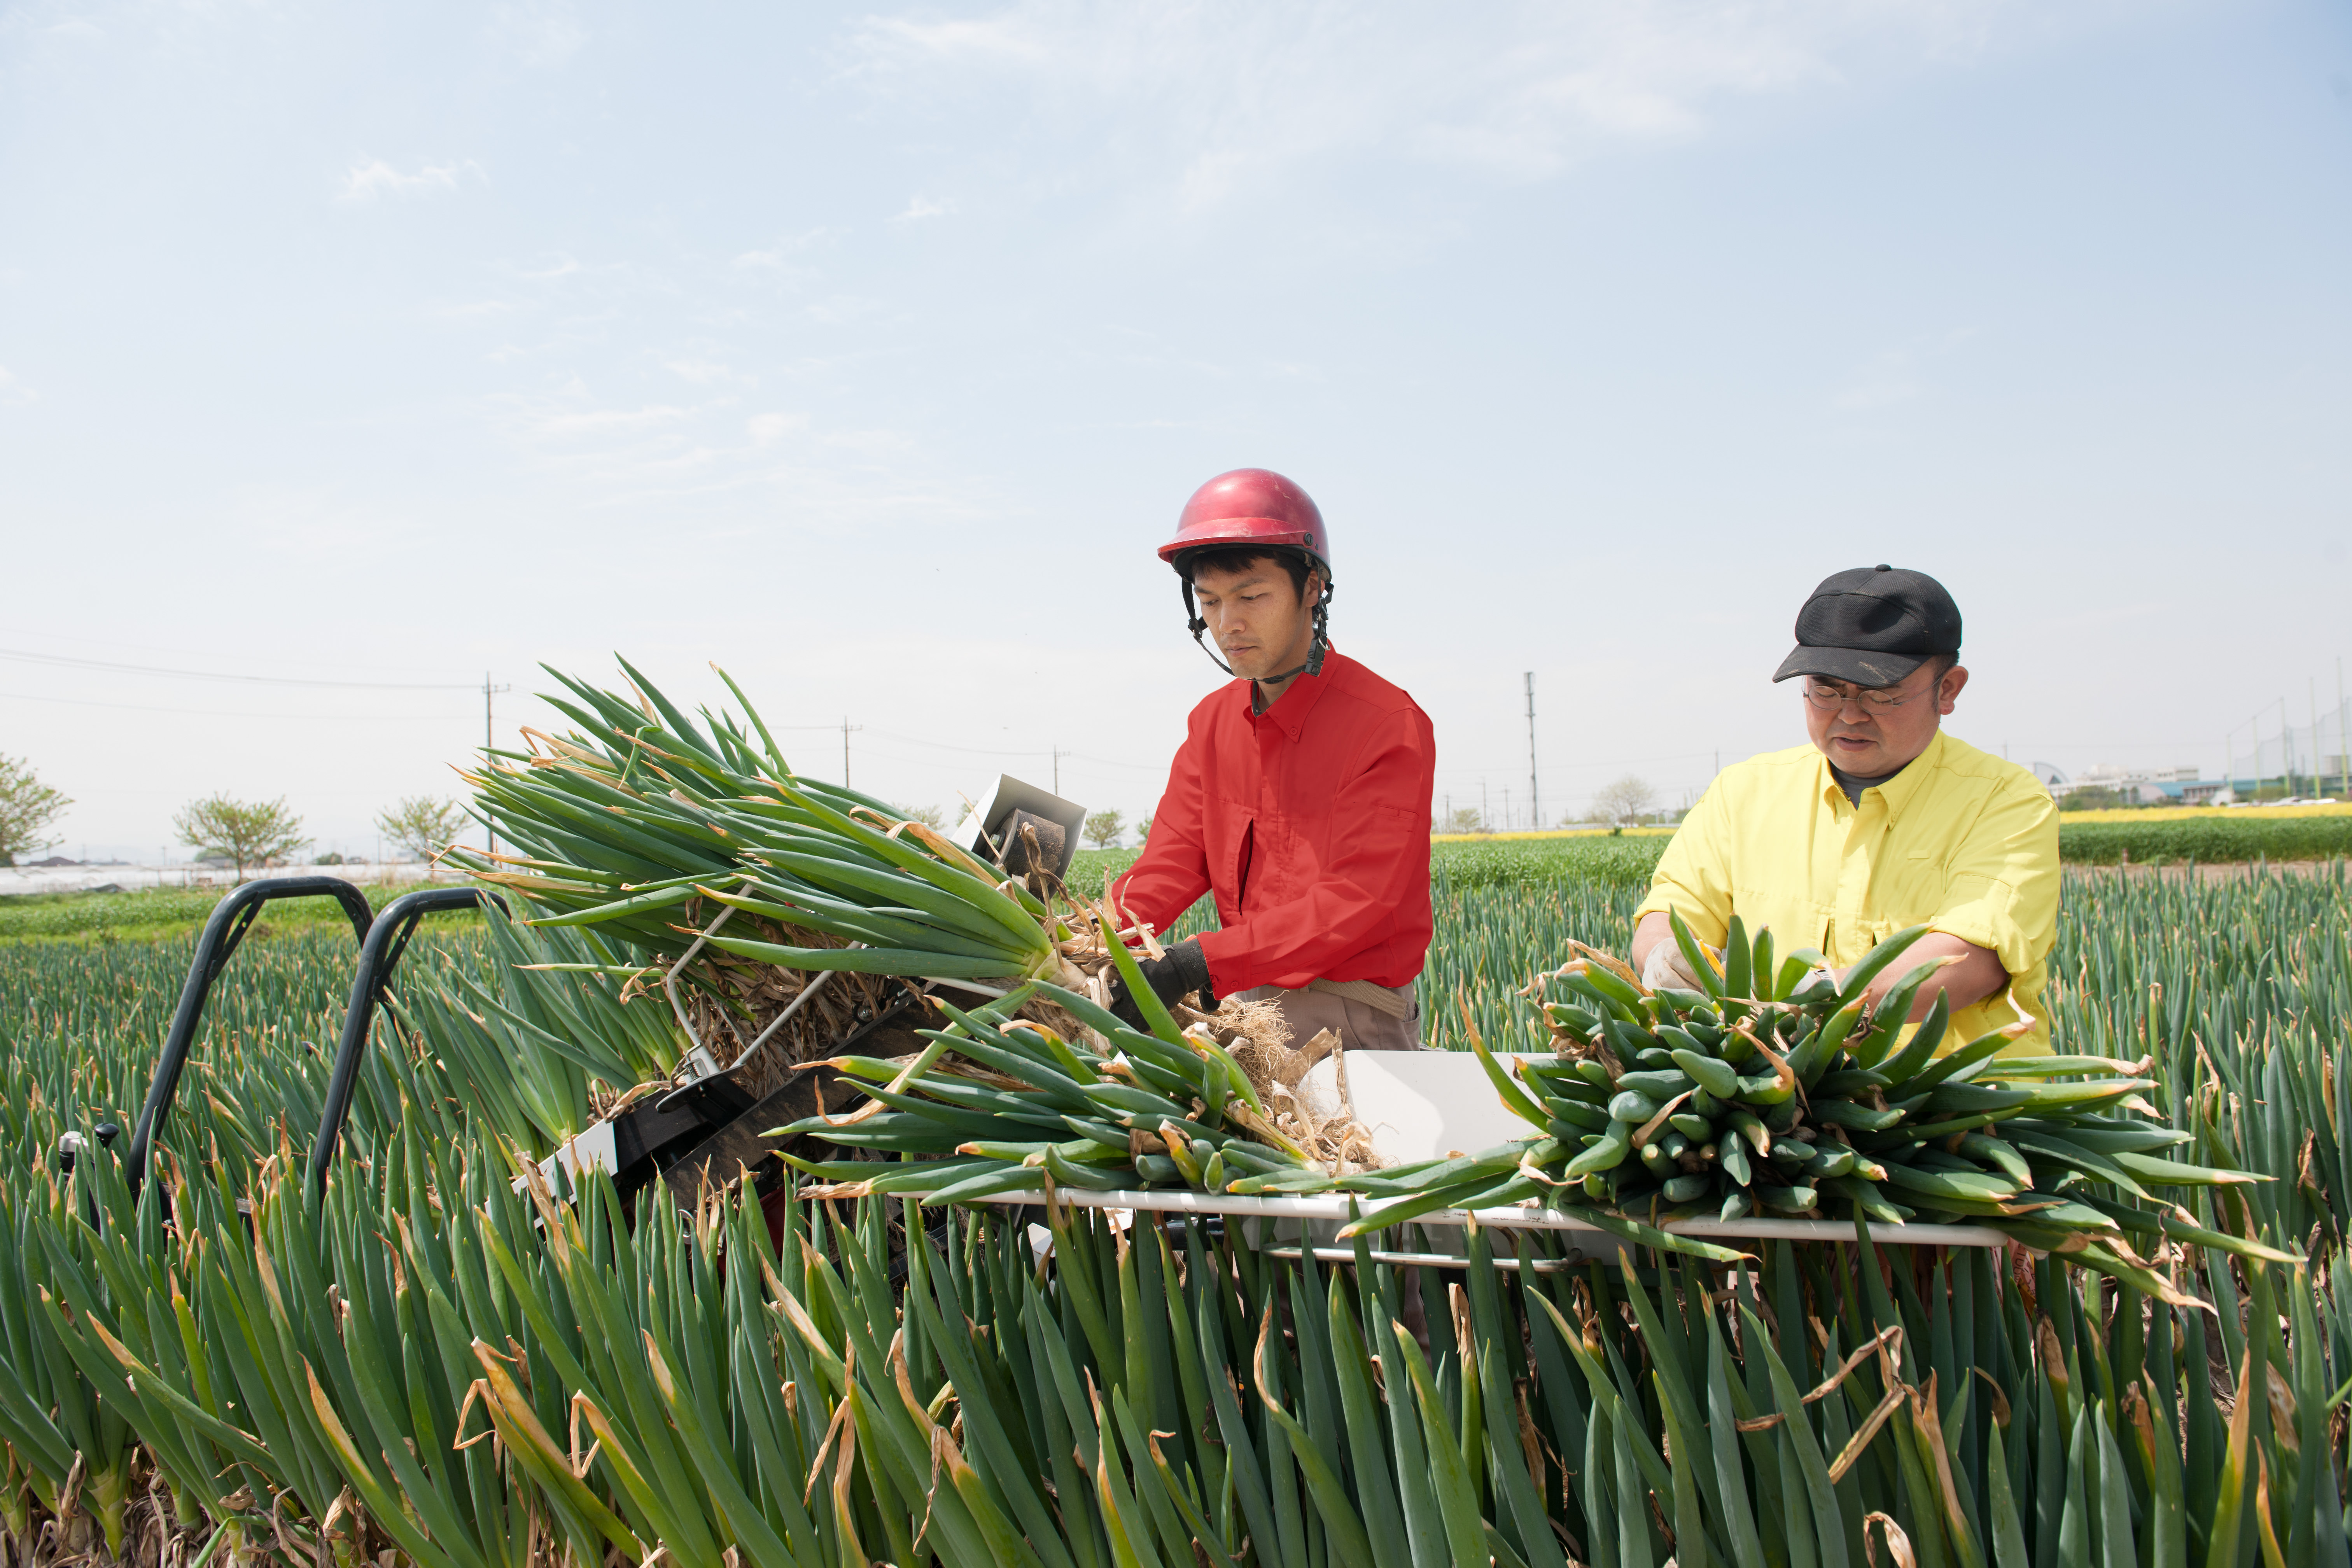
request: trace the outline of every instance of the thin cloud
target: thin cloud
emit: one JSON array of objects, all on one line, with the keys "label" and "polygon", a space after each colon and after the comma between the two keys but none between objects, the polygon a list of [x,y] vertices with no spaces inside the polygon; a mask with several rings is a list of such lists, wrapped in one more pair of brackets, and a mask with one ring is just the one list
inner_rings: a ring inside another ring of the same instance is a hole
[{"label": "thin cloud", "polygon": [[499,5],[491,13],[490,30],[499,45],[528,67],[543,70],[562,66],[583,47],[588,38],[588,32],[572,5],[532,0],[529,3]]},{"label": "thin cloud", "polygon": [[612,438],[674,426],[692,416],[694,409],[675,405],[652,405],[632,408],[588,409],[539,414],[529,421],[528,433],[538,439],[561,441],[585,437]]},{"label": "thin cloud", "polygon": [[426,164],[411,174],[379,158],[355,162],[341,178],[336,199],[347,203],[369,203],[383,197],[401,198],[426,196],[457,189],[463,183],[488,184],[487,171],[471,158],[443,164]]},{"label": "thin cloud", "polygon": [[1895,376],[1860,382],[1844,389],[1832,399],[1832,406],[1844,413],[1869,413],[1915,401],[1925,394],[1926,387],[1916,381]]},{"label": "thin cloud", "polygon": [[0,407],[22,406],[38,400],[38,395],[4,366],[0,366]]},{"label": "thin cloud", "polygon": [[1889,355],[1849,380],[1832,398],[1832,406],[1846,413],[1865,413],[1915,401],[1926,393],[1926,384],[1914,374],[1907,355]]},{"label": "thin cloud", "polygon": [[940,475],[912,433],[887,427],[831,426],[793,408],[748,411],[730,395],[689,403],[654,401],[607,402],[575,376],[537,395],[504,395],[478,402],[476,412],[491,431],[539,472],[577,489],[588,504],[600,509],[734,492],[772,492],[798,517],[851,526],[866,521],[948,521],[973,514],[973,492],[987,488],[966,476]]},{"label": "thin cloud", "polygon": [[494,299],[436,303],[424,307],[424,313],[430,318],[439,320],[476,320],[491,318],[509,313],[518,308],[510,301]]},{"label": "thin cloud", "polygon": [[1927,367],[1947,358],[1979,336],[1975,328],[1955,328],[1883,353],[1851,374],[1831,398],[1832,406],[1844,413],[1867,413],[1916,401],[1932,393]]},{"label": "thin cloud", "polygon": [[813,302],[806,307],[806,313],[811,319],[826,325],[846,325],[873,321],[883,314],[887,308],[884,301],[871,298],[847,294],[837,294],[827,299]]},{"label": "thin cloud", "polygon": [[894,216],[892,221],[902,223],[917,221],[946,216],[955,210],[953,203],[935,200],[918,195],[911,197],[907,207]]},{"label": "thin cloud", "polygon": [[749,387],[757,387],[757,376],[738,370],[725,363],[714,361],[681,358],[665,362],[665,368],[680,378],[698,384],[738,384]]},{"label": "thin cloud", "polygon": [[2095,10],[2102,0],[2062,0],[2056,7],[2029,8],[2019,0],[1793,0],[1761,7],[1743,0],[1584,0],[1569,6],[1527,3],[1426,13],[1345,3],[1276,8],[1226,0],[1017,0],[984,16],[946,21],[917,14],[866,17],[836,45],[843,75],[877,96],[928,105],[1014,86],[1029,116],[1084,127],[1082,158],[1154,163],[1187,207],[1213,205],[1298,162],[1366,149],[1409,160],[1474,165],[1504,179],[1542,179],[1608,145],[1682,141],[1708,133],[1726,108],[1741,100],[1823,89],[1980,53],[2014,26],[2049,30],[2052,11]]},{"label": "thin cloud", "polygon": [[840,230],[822,226],[798,234],[782,236],[771,244],[737,254],[731,260],[731,268],[741,271],[772,271],[787,282],[804,281],[815,276],[814,270],[802,259],[814,250],[838,238]]}]

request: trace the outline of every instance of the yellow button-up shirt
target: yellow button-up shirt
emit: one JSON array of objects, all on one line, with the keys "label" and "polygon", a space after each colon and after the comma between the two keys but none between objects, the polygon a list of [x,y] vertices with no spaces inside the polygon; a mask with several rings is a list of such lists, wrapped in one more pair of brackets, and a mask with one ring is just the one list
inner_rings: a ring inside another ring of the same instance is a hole
[{"label": "yellow button-up shirt", "polygon": [[1815,947],[1837,967],[1850,965],[1891,932],[1921,923],[1995,952],[2011,977],[2008,988],[1954,1015],[1945,1043],[1948,1049],[2030,1015],[2036,1027],[2011,1048],[2048,1050],[2048,1027],[2040,1005],[2054,938],[2060,879],[2058,813],[2047,789],[2027,771],[1939,731],[1924,752],[1893,778],[1850,803],[1822,754],[1811,745],[1759,755],[1724,771],[1692,809],[1665,850],[1638,915],[1677,909],[1696,936],[1720,947],[1735,911],[1751,935],[1769,927],[1780,952]]}]

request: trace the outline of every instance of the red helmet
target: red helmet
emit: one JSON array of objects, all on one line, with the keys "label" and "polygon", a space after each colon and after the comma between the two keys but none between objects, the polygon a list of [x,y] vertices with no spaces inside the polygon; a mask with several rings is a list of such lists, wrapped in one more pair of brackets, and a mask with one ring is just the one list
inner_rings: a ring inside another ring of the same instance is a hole
[{"label": "red helmet", "polygon": [[1197,489],[1183,508],[1175,538],[1158,549],[1160,558],[1172,564],[1181,553],[1201,548],[1247,546],[1299,550],[1312,559],[1328,580],[1331,571],[1328,536],[1319,510],[1304,490],[1284,476],[1261,468],[1241,468],[1218,476]]},{"label": "red helmet", "polygon": [[[1184,552],[1206,548],[1256,547],[1271,552],[1299,552],[1321,570],[1323,584],[1313,610],[1314,634],[1306,663],[1295,669],[1262,679],[1281,680],[1301,673],[1319,677],[1328,649],[1328,615],[1332,578],[1328,535],[1318,508],[1301,488],[1283,476],[1262,468],[1241,468],[1223,474],[1198,489],[1183,508],[1176,537],[1159,549],[1159,557],[1178,568],[1190,633],[1205,652],[1210,652],[1203,637],[1207,624],[1198,612],[1190,578],[1178,563]],[[1231,675],[1231,668],[1211,652],[1212,660]]]}]

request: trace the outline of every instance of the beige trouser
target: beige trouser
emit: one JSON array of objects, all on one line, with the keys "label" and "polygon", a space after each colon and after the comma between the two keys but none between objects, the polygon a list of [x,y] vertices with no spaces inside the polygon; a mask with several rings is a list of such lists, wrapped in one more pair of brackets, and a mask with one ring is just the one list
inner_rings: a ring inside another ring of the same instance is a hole
[{"label": "beige trouser", "polygon": [[[1244,1000],[1278,1002],[1293,1032],[1293,1047],[1303,1047],[1324,1028],[1338,1033],[1344,1047],[1350,1050],[1412,1050],[1421,1048],[1421,1011],[1413,984],[1394,988],[1374,986],[1367,982],[1336,983],[1318,981],[1298,990],[1265,985],[1244,992]],[[1377,1005],[1362,998],[1375,991],[1391,999]]]},{"label": "beige trouser", "polygon": [[[1243,993],[1245,999],[1279,1002],[1293,1033],[1293,1047],[1302,1047],[1324,1028],[1333,1029],[1349,1050],[1421,1050],[1421,1011],[1412,984],[1398,988],[1375,987],[1367,983],[1318,982],[1298,990],[1265,985]],[[1307,1247],[1335,1246],[1338,1221],[1261,1221],[1257,1231],[1268,1241],[1280,1238]],[[1425,1352],[1430,1344],[1418,1268],[1407,1265],[1398,1272],[1403,1322]],[[1377,1005],[1363,998],[1373,990],[1394,999]]]}]

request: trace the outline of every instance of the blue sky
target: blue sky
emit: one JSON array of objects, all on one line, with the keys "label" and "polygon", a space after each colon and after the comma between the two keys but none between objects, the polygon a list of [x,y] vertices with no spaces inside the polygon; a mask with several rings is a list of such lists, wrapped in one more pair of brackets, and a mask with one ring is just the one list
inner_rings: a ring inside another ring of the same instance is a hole
[{"label": "blue sky", "polygon": [[925,7],[19,4],[0,8],[0,508],[7,540],[0,743],[77,798],[65,848],[152,857],[176,805],[208,791],[289,796],[323,842],[356,849],[394,795],[439,789],[481,733],[478,695],[215,681],[26,660],[21,654],[317,681],[511,685],[499,729],[538,718],[536,660],[596,672],[620,649],[680,696],[712,696],[711,658],[740,679],[812,772],[838,777],[845,717],[856,784],[908,802],[949,802],[1004,769],[1061,782],[1089,805],[1150,809],[1188,708],[1218,677],[1184,637],[1173,580],[1150,554],[1194,484],[1244,463],[1286,471],[1321,502],[1339,550],[1335,637],[1422,701],[1440,736],[1440,795],[1527,812],[1522,671],[1535,671],[1546,816],[1631,771],[1678,798],[1725,760],[1802,739],[1795,693],[1768,684],[1804,591],[1832,570],[1886,560],[1941,575],[1962,604],[1974,681],[1950,727],[2017,760],[2220,764],[2228,727],[2333,702],[2336,660],[2352,653],[2352,20],[2323,4],[2052,4],[1091,5],[1072,2]]}]

